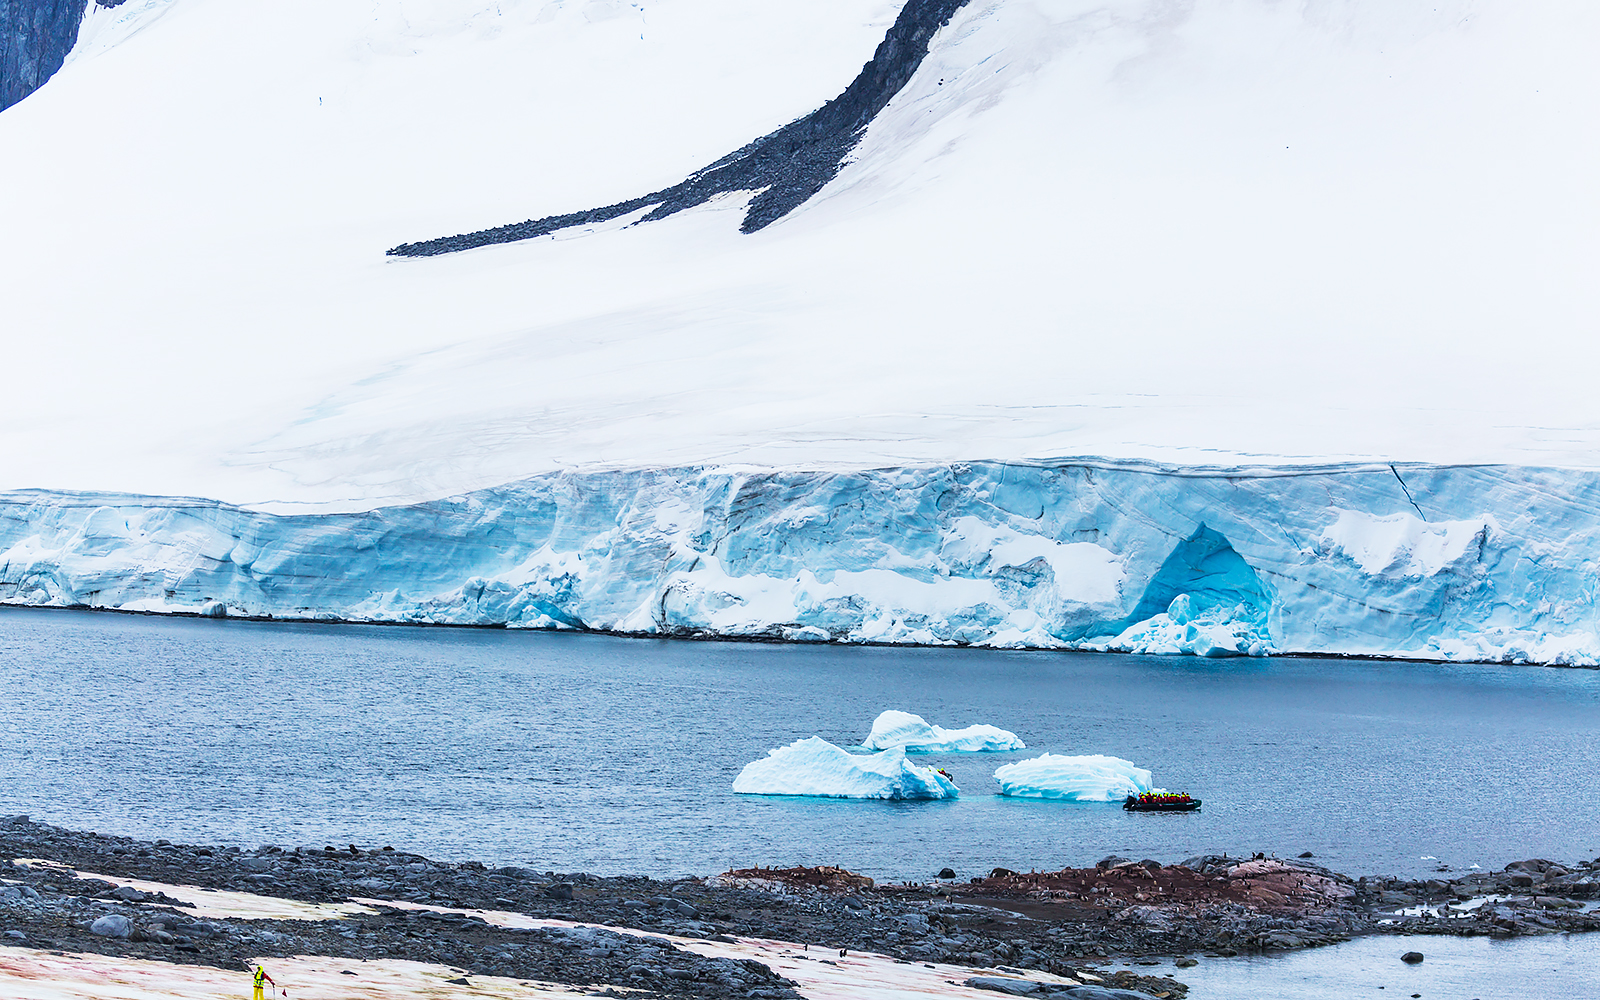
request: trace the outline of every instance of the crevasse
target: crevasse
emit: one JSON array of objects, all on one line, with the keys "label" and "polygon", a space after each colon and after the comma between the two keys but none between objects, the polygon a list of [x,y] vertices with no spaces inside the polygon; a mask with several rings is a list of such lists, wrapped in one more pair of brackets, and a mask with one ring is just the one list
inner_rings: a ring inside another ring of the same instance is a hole
[{"label": "crevasse", "polygon": [[1566,664],[1600,663],[1594,607],[1600,473],[1515,467],[1401,466],[1410,499],[1389,466],[1197,469],[1077,462],[1069,464],[978,463],[845,471],[705,467],[550,474],[435,502],[346,514],[282,516],[196,499],[27,491],[0,495],[0,599],[7,603],[238,616],[575,629],[635,634],[1236,655],[1305,652]]}]

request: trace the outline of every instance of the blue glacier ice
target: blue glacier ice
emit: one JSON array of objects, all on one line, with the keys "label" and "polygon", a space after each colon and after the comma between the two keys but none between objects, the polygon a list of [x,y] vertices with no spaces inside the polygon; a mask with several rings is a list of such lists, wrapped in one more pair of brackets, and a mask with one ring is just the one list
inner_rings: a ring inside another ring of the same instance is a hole
[{"label": "blue glacier ice", "polygon": [[927,723],[921,716],[897,710],[887,710],[878,716],[862,745],[865,749],[877,751],[897,746],[911,753],[995,752],[1025,749],[1025,743],[1013,733],[990,725],[978,724],[955,730],[949,730]]},{"label": "blue glacier ice", "polygon": [[1105,755],[1062,755],[1046,753],[1038,757],[1000,766],[993,775],[1001,787],[1000,795],[1012,797],[1091,802],[1120,801],[1127,796],[1153,790],[1151,772],[1124,759]]},{"label": "blue glacier ice", "polygon": [[903,748],[891,748],[876,753],[855,755],[814,735],[787,746],[771,750],[766,757],[746,765],[733,783],[733,791],[742,794],[783,795],[891,800],[918,800],[956,798],[960,792],[954,782],[936,769],[910,763]]},{"label": "blue glacier ice", "polygon": [[845,471],[709,467],[558,473],[432,502],[345,514],[282,516],[200,499],[30,491],[0,494],[0,602],[258,617],[485,625],[641,634],[1227,655],[1308,652],[1563,664],[1600,663],[1595,604],[1600,474],[1505,466],[1356,466],[1203,469],[1077,461],[1069,463],[977,463]]}]

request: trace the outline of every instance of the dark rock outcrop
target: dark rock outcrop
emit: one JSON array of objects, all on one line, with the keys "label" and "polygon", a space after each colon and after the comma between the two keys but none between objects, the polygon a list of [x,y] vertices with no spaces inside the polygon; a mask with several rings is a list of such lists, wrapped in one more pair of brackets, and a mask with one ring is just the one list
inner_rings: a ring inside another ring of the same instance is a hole
[{"label": "dark rock outcrop", "polygon": [[[0,0],[0,111],[17,103],[46,82],[59,70],[66,56],[75,45],[88,0]],[[97,6],[108,8],[120,6],[126,0],[94,0]]]},{"label": "dark rock outcrop", "polygon": [[403,244],[388,251],[393,256],[429,256],[537,237],[578,226],[603,223],[649,208],[641,222],[655,221],[703,204],[721,193],[756,191],[740,230],[752,234],[797,208],[834,178],[872,120],[909,81],[926,56],[930,39],[968,0],[908,0],[869,62],[844,92],[815,111],[726,156],[672,187],[604,207],[547,217],[471,233]]}]

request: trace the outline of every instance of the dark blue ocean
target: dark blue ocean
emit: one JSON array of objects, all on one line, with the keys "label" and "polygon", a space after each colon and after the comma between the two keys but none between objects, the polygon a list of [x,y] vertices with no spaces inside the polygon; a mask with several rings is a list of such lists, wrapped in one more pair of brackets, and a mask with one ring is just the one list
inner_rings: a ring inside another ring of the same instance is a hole
[{"label": "dark blue ocean", "polygon": [[[1564,860],[1600,856],[1600,671],[1303,659],[1242,660],[635,640],[550,633],[185,620],[85,612],[0,608],[0,811],[108,833],[243,845],[385,844],[452,859],[591,873],[707,874],[749,865],[836,864],[883,878],[924,878],[946,865],[962,873],[1081,865],[1111,853],[1171,861],[1206,852],[1312,853],[1349,874],[1411,874],[1540,856]],[[952,771],[963,789],[957,802],[895,803],[734,796],[729,786],[743,764],[812,733],[844,746],[858,743],[884,708],[907,709],[948,728],[984,721],[1019,733],[1030,747],[1020,753],[926,758]],[[1015,801],[994,796],[994,767],[1041,752],[1116,754],[1153,770],[1157,784],[1204,798],[1203,811],[1185,815],[1126,814],[1116,806]]]}]

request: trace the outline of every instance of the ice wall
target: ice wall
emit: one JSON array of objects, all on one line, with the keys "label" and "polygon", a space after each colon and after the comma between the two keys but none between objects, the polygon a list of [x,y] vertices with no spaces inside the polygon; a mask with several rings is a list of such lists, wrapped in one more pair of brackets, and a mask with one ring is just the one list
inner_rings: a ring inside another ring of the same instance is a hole
[{"label": "ice wall", "polygon": [[0,601],[255,616],[587,629],[639,634],[744,636],[796,640],[1105,649],[1214,655],[1299,651],[1552,663],[1600,663],[1594,607],[1600,473],[1514,467],[1346,466],[1315,469],[1172,469],[1107,463],[1041,464],[977,463],[858,471],[783,471],[729,467],[552,474],[436,502],[339,515],[277,516],[204,500],[34,492],[0,494]]}]

